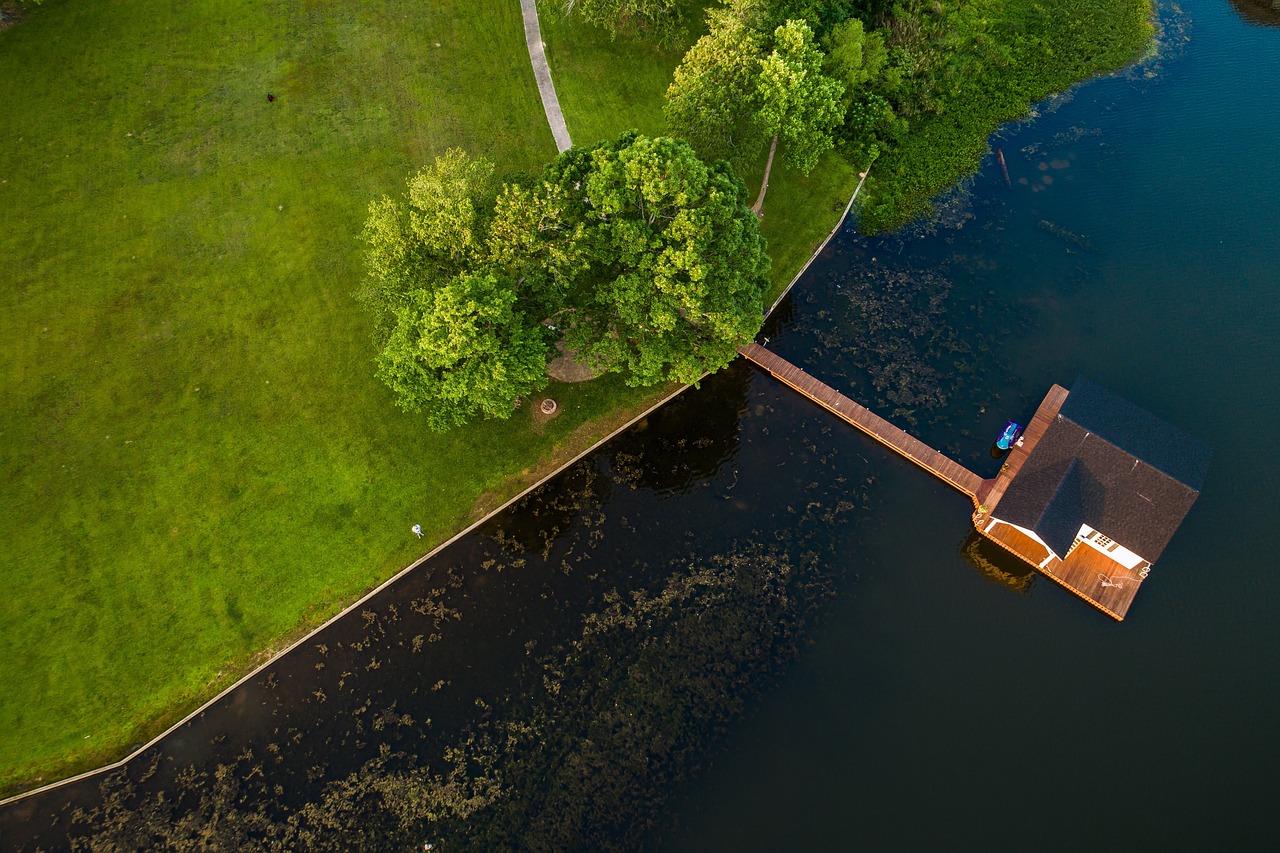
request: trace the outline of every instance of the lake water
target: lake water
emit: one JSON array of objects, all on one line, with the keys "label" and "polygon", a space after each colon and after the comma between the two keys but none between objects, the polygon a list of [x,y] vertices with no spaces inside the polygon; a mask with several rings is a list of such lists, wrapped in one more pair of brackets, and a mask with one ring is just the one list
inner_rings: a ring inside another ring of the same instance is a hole
[{"label": "lake water", "polygon": [[[939,849],[969,844],[998,849],[1248,849],[1274,840],[1273,806],[1280,753],[1280,627],[1277,565],[1280,464],[1280,156],[1280,29],[1246,26],[1225,3],[1195,0],[1165,14],[1164,57],[1130,75],[1091,83],[1033,123],[998,134],[1014,184],[1011,192],[991,159],[957,207],[964,226],[917,239],[843,240],[844,252],[888,266],[934,271],[951,279],[949,320],[965,330],[977,304],[1009,315],[990,353],[1000,377],[964,387],[948,401],[946,421],[921,430],[938,447],[959,444],[980,459],[982,442],[956,438],[962,427],[993,437],[1005,420],[1028,417],[1049,384],[1084,374],[1215,446],[1217,452],[1203,495],[1142,590],[1126,622],[1116,625],[1043,579],[1021,596],[981,580],[956,553],[966,534],[966,502],[910,471],[887,476],[879,530],[855,557],[867,567],[832,610],[819,641],[733,737],[731,748],[684,796],[669,849]],[[794,327],[776,347],[820,375],[842,375],[820,343],[841,298],[839,273],[822,272],[797,290]]]},{"label": "lake water", "polygon": [[[1246,25],[1225,1],[1197,0],[1165,11],[1161,55],[1126,75],[1090,83],[992,140],[1006,154],[1011,188],[992,158],[931,226],[867,241],[850,228],[815,266],[767,330],[772,348],[987,476],[995,467],[986,450],[1006,419],[1028,418],[1049,386],[1084,374],[1217,448],[1205,491],[1121,625],[1022,568],[971,546],[968,501],[742,364],[712,378],[272,667],[101,788],[95,779],[0,810],[0,839],[6,848],[66,847],[70,836],[152,843],[184,819],[207,827],[216,813],[279,821],[387,749],[403,758],[387,774],[424,764],[502,721],[542,728],[548,742],[605,740],[612,685],[648,672],[680,696],[669,704],[693,722],[672,738],[662,726],[629,771],[592,771],[580,746],[524,772],[551,791],[571,766],[604,804],[597,777],[635,784],[601,826],[613,844],[677,850],[1009,847],[1045,849],[1258,847],[1269,837],[1280,752],[1280,627],[1276,571],[1280,405],[1272,389],[1280,362],[1280,28]],[[759,582],[778,602],[759,612],[728,588],[690,594],[682,614],[634,604],[676,589],[689,563],[723,567],[745,554],[791,567]],[[616,645],[585,645],[583,624],[609,611],[641,616]],[[554,849],[553,835],[528,828],[543,799],[515,809],[513,845]],[[540,685],[569,660],[583,666],[555,695]],[[251,821],[222,820],[223,839],[254,837]],[[660,662],[626,655],[651,644],[674,650]],[[712,674],[700,681],[679,670],[681,656]],[[238,781],[234,792],[216,777],[219,763]]]}]

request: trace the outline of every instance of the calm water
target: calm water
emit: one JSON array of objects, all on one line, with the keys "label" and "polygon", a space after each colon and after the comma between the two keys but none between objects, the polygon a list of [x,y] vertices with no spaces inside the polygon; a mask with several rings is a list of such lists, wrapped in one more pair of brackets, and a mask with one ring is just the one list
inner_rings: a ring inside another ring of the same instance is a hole
[{"label": "calm water", "polygon": [[[140,761],[107,792],[129,814],[143,813],[163,790],[174,805],[155,820],[193,814],[207,823],[217,763],[248,780],[236,795],[278,820],[375,756],[381,745],[427,761],[491,718],[522,718],[542,656],[581,635],[584,614],[601,612],[613,592],[658,591],[682,562],[764,550],[810,568],[787,617],[810,643],[743,682],[744,710],[706,736],[701,771],[678,786],[657,778],[658,820],[646,839],[651,849],[710,850],[955,847],[970,837],[987,847],[1180,849],[1256,845],[1269,837],[1280,741],[1274,708],[1280,705],[1276,500],[1269,487],[1280,480],[1280,406],[1271,390],[1280,360],[1280,29],[1245,26],[1224,1],[1197,0],[1167,14],[1162,56],[1127,76],[1093,83],[994,140],[1008,160],[1011,190],[993,161],[948,204],[937,225],[875,240],[843,234],[768,330],[770,346],[988,475],[987,447],[1006,419],[1029,416],[1050,384],[1085,374],[1218,448],[1205,492],[1120,626],[1048,582],[989,568],[969,550],[968,502],[741,364],[710,380],[269,670]],[[102,804],[97,780],[0,810],[3,845],[65,847],[70,836],[102,831],[108,816],[73,825],[73,810]]]},{"label": "calm water", "polygon": [[[1210,478],[1199,501],[1121,626],[1044,581],[1022,597],[981,581],[955,553],[966,532],[963,500],[915,475],[888,476],[880,529],[856,557],[868,567],[835,606],[818,643],[734,736],[731,748],[685,796],[678,809],[681,829],[666,837],[672,849],[941,849],[968,837],[986,847],[1078,849],[1236,849],[1274,840],[1280,737],[1280,635],[1276,482],[1280,482],[1280,330],[1280,29],[1245,26],[1225,2],[1191,0],[1182,15],[1166,11],[1166,54],[1144,73],[1089,84],[1033,124],[999,134],[1014,185],[1009,192],[994,161],[975,179],[961,228],[921,239],[845,240],[846,253],[887,265],[938,271],[952,280],[950,320],[963,327],[976,301],[1019,308],[994,351],[1005,381],[962,389],[947,405],[947,422],[921,430],[941,447],[953,443],[955,429],[979,423],[992,436],[1007,417],[1030,414],[1047,385],[1085,374],[1217,447]],[[839,273],[829,272],[799,289],[794,325],[778,347],[821,373],[838,374],[814,348],[841,297]],[[1079,242],[1054,235],[1041,221],[1076,234]]]}]

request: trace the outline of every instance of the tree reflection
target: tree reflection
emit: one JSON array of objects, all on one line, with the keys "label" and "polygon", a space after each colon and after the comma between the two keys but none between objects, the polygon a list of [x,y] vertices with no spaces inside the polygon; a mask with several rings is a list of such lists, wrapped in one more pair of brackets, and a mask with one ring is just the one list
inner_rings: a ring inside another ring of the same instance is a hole
[{"label": "tree reflection", "polygon": [[739,444],[739,416],[745,410],[751,370],[745,363],[739,361],[705,380],[698,394],[684,394],[662,409],[663,428],[660,436],[647,435],[648,421],[644,421],[610,444],[609,464],[626,482],[664,494],[681,494],[715,476],[724,464],[736,455]]},{"label": "tree reflection", "polygon": [[1019,593],[1026,593],[1034,583],[1035,571],[1033,567],[1012,555],[974,530],[972,530],[960,548],[960,553],[964,560],[984,578]]}]

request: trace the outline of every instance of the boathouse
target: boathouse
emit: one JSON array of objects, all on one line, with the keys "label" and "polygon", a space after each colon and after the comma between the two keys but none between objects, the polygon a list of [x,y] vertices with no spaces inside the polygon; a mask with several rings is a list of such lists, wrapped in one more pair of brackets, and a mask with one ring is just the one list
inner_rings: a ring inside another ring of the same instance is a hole
[{"label": "boathouse", "polygon": [[1004,488],[989,490],[974,520],[981,533],[1036,566],[1048,576],[1117,619],[1123,619],[1132,600],[1200,493],[1212,454],[1209,448],[1158,418],[1081,377],[1068,392],[1046,398],[1046,405],[1058,404],[1057,412],[1041,410],[1035,434],[1029,429],[1022,446],[996,481]]},{"label": "boathouse", "polygon": [[741,355],[815,403],[970,497],[976,508],[972,518],[976,531],[1117,620],[1123,620],[1138,590],[1200,493],[1211,456],[1210,448],[1159,419],[1082,377],[1070,390],[1053,384],[995,478],[982,478],[759,344],[754,343],[738,348]]}]

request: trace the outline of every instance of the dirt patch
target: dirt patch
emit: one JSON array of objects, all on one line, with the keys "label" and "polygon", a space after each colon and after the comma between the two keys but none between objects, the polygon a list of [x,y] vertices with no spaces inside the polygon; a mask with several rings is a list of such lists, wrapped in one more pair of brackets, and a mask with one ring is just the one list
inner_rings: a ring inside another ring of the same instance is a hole
[{"label": "dirt patch", "polygon": [[560,341],[555,345],[561,354],[548,365],[547,373],[550,377],[560,382],[573,383],[588,381],[598,377],[599,373],[593,370],[585,364],[577,360],[577,354],[567,348],[564,342]]},{"label": "dirt patch", "polygon": [[552,398],[544,395],[532,399],[525,404],[530,407],[531,425],[535,432],[540,433],[545,429],[547,423],[561,415],[562,407]]}]

